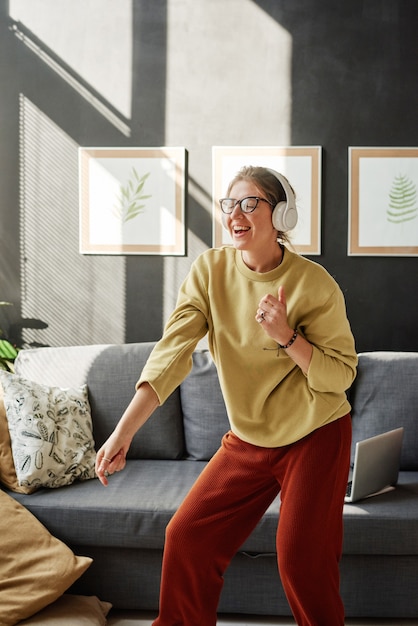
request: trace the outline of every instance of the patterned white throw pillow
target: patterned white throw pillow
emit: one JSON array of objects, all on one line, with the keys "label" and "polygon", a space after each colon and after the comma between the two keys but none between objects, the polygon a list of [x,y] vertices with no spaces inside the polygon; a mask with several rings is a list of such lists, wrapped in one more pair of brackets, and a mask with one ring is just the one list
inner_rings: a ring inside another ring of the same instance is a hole
[{"label": "patterned white throw pillow", "polygon": [[94,447],[90,409],[86,384],[79,388],[62,388],[45,386],[4,371],[0,371],[0,379],[4,393],[4,401],[10,436],[13,459],[19,484],[35,489],[42,486],[52,488],[70,484],[76,479],[85,480],[95,477],[94,467],[96,454]]}]

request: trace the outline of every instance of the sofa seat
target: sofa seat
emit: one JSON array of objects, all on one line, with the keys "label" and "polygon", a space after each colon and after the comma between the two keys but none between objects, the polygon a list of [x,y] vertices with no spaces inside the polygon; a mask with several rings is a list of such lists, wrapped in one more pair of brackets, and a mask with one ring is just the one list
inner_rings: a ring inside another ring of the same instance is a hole
[{"label": "sofa seat", "polygon": [[29,495],[12,494],[26,507],[54,534],[66,543],[87,546],[111,546],[115,548],[129,548],[162,549],[164,542],[165,527],[206,463],[156,460],[129,460],[123,472],[112,475],[106,488],[97,479],[75,483],[70,486],[53,490],[43,489]]},{"label": "sofa seat", "polygon": [[[109,479],[109,485],[106,489],[96,480],[81,482],[54,490],[42,489],[30,495],[12,494],[59,538],[70,545],[97,546],[123,548],[161,549],[164,543],[165,527],[204,467],[206,462],[196,461],[130,460],[123,472],[115,474]],[[396,489],[344,507],[344,554],[397,555],[418,555],[418,472],[401,472]],[[275,537],[280,507],[280,495],[270,506],[252,534],[242,546],[241,551],[253,554],[275,554]]]},{"label": "sofa seat", "polygon": [[354,503],[344,505],[344,543],[343,550],[344,554],[381,555],[418,555],[418,471],[400,471],[397,487],[392,490]]}]

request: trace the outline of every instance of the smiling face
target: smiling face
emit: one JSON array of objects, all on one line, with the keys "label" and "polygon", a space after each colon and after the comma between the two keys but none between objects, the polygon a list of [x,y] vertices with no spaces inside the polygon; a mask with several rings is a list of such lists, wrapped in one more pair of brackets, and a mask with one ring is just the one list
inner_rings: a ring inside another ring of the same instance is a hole
[{"label": "smiling face", "polygon": [[[261,258],[268,258],[272,254],[277,255],[278,246],[277,243],[277,230],[274,229],[272,222],[272,206],[267,202],[259,201],[255,210],[251,213],[246,213],[242,212],[239,204],[236,205],[232,213],[224,215],[224,222],[230,234],[235,248],[246,252],[251,256],[255,255]],[[229,197],[238,200],[251,196],[255,196],[261,198],[266,198],[266,196],[252,181],[243,179],[236,181],[229,191]]]}]

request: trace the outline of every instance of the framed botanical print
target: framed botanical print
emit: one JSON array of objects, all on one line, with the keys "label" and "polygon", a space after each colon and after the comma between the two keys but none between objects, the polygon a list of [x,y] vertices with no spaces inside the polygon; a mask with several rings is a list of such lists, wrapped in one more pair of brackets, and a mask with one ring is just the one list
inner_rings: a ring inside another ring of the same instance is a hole
[{"label": "framed botanical print", "polygon": [[80,208],[80,252],[84,254],[185,255],[185,199],[186,177],[186,149],[181,147],[139,148],[83,148],[79,148]]},{"label": "framed botanical print", "polygon": [[418,148],[349,147],[349,216],[348,255],[405,256],[418,256]]}]

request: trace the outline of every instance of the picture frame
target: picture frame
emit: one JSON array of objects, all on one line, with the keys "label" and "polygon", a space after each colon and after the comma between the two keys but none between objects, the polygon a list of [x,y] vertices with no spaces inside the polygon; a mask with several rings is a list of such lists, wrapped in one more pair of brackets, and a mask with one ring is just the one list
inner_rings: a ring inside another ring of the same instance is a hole
[{"label": "picture frame", "polygon": [[295,192],[298,212],[298,222],[295,228],[289,232],[292,247],[300,254],[309,255],[321,255],[321,187],[322,165],[322,146],[213,146],[212,150],[213,170],[213,208],[212,213],[213,235],[213,243],[214,247],[231,244],[231,238],[222,225],[221,210],[219,204],[219,199],[225,196],[228,185],[240,168],[245,165],[264,166],[275,170],[286,176]]},{"label": "picture frame", "polygon": [[418,256],[418,148],[410,147],[349,147],[349,209],[348,256]]},{"label": "picture frame", "polygon": [[90,147],[79,147],[80,227],[80,254],[133,255],[185,255],[185,210],[187,153],[184,147],[127,148],[113,147],[106,148]]}]

